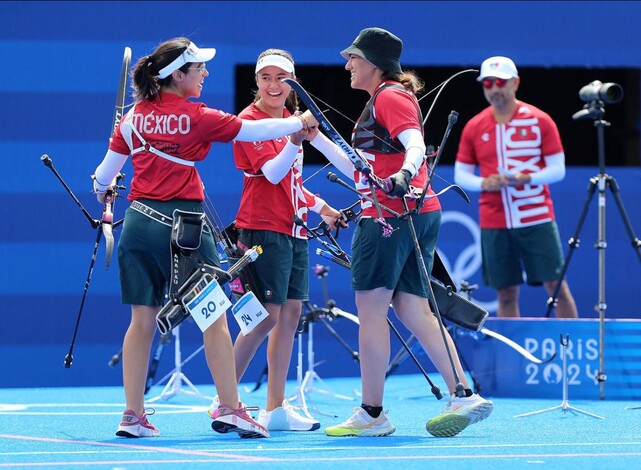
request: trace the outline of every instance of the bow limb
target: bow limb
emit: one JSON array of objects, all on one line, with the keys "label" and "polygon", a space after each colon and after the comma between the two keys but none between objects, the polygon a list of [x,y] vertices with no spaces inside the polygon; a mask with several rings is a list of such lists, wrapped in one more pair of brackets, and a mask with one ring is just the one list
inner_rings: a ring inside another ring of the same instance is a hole
[{"label": "bow limb", "polygon": [[[420,212],[422,206],[428,190],[430,186],[437,166],[439,162],[446,142],[451,132],[452,128],[458,119],[458,112],[454,111],[451,111],[448,117],[448,124],[439,147],[435,158],[430,168],[429,169],[425,184],[424,184],[422,193],[416,203],[416,212]],[[465,193],[464,197],[468,203],[470,201],[466,194]],[[464,193],[462,189],[459,187],[460,191]]]},{"label": "bow limb", "polygon": [[[432,112],[436,103],[444,89],[454,78],[465,73],[474,72],[478,72],[478,69],[465,69],[454,74],[449,77],[439,85],[423,96],[418,100],[419,102],[427,96],[431,94],[434,90],[438,90],[436,95],[422,122],[423,127],[424,127]],[[435,175],[435,169],[441,155],[444,144],[448,137],[452,127],[458,117],[458,112],[454,116],[455,111],[452,111],[448,118],[448,125],[441,144],[438,149],[434,162],[428,175],[427,181],[422,194],[425,194],[430,185],[432,180]],[[467,202],[470,202],[469,198],[459,186],[460,191],[456,191],[462,195]],[[417,204],[417,209],[419,210],[425,196],[422,197]],[[442,180],[451,185],[451,183],[443,178],[438,176]]]},{"label": "bow limb", "polygon": [[440,95],[449,82],[458,76],[465,73],[474,72],[478,72],[478,69],[466,69],[456,73],[449,77],[444,81],[436,87],[429,92],[424,95],[418,100],[419,102],[426,97],[436,90],[438,91],[422,123],[424,127],[434,107]]},{"label": "bow limb", "polygon": [[106,244],[106,256],[105,269],[109,268],[114,245],[113,226],[113,214],[114,192],[114,188],[109,188],[105,194],[105,201],[101,221],[101,226]]},{"label": "bow limb", "polygon": [[524,357],[530,361],[537,364],[543,364],[551,361],[556,357],[556,353],[549,357],[545,359],[540,359],[531,354],[531,353],[517,343],[510,339],[496,332],[483,327],[480,330],[481,333],[498,340],[503,343],[512,348]]},{"label": "bow limb", "polygon": [[[107,270],[109,267],[114,245],[113,228],[113,210],[115,199],[117,196],[118,184],[125,175],[119,173],[114,179],[105,194],[104,205],[101,221],[102,230],[106,243],[106,260],[105,265]],[[113,137],[114,133],[120,122],[124,113],[125,101],[129,70],[132,52],[130,47],[125,47],[122,61],[118,87],[110,136]]]}]

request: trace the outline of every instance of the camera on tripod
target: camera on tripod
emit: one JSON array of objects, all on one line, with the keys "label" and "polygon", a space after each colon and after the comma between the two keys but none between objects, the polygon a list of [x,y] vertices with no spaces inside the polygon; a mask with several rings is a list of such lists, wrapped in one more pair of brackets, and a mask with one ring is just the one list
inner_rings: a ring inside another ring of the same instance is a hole
[{"label": "camera on tripod", "polygon": [[615,83],[603,83],[598,80],[596,80],[581,88],[579,92],[579,96],[581,100],[587,103],[597,100],[603,101],[604,103],[609,104],[617,103],[621,101],[623,97],[623,88],[619,85]]},{"label": "camera on tripod", "polygon": [[603,83],[599,80],[595,80],[580,89],[579,94],[580,99],[586,103],[580,111],[574,113],[573,118],[575,120],[590,118],[600,122],[605,112],[605,104],[611,104],[620,102],[623,97],[623,89],[620,85],[611,82]]}]

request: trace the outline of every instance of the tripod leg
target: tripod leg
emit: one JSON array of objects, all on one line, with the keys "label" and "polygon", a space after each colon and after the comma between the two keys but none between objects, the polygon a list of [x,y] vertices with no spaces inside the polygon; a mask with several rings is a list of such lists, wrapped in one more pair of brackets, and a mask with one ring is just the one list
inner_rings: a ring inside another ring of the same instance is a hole
[{"label": "tripod leg", "polygon": [[258,390],[262,385],[264,381],[267,377],[268,371],[268,364],[266,363],[259,377],[258,378],[254,387],[251,391],[252,393]]},{"label": "tripod leg", "polygon": [[550,317],[552,309],[556,307],[558,303],[558,297],[562,282],[565,277],[574,249],[579,246],[579,235],[585,220],[590,203],[594,195],[598,181],[598,177],[592,177],[589,184],[587,196],[581,211],[577,225],[574,233],[568,242],[569,248],[559,277],[559,281],[556,286],[553,295],[548,299],[547,303],[548,307],[546,312],[545,317]]},{"label": "tripod leg", "polygon": [[621,216],[632,245],[636,252],[641,261],[641,241],[636,236],[632,227],[632,225],[622,201],[620,196],[618,184],[613,176],[608,176],[607,178],[608,186],[614,198]]},{"label": "tripod leg", "polygon": [[319,320],[326,328],[339,343],[348,351],[354,361],[359,361],[359,353],[353,350],[349,345],[336,331],[329,323],[325,318],[319,318]]}]

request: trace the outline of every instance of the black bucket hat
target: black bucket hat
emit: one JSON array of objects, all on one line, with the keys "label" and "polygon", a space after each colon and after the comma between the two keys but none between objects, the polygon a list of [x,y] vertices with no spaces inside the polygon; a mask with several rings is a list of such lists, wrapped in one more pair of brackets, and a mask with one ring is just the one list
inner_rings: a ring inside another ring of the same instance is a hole
[{"label": "black bucket hat", "polygon": [[390,32],[380,28],[374,27],[362,29],[351,46],[342,51],[341,55],[348,60],[351,53],[365,59],[374,65],[385,71],[390,71],[402,73],[400,62],[400,57],[403,45],[402,40]]}]

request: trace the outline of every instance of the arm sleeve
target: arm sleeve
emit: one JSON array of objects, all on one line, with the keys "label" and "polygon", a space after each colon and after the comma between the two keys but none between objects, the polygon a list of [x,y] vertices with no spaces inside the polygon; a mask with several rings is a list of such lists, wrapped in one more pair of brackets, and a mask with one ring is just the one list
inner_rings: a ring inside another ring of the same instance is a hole
[{"label": "arm sleeve", "polygon": [[417,174],[418,170],[422,165],[425,159],[425,146],[422,133],[417,129],[407,129],[399,133],[398,138],[404,146],[406,150],[404,161],[401,169],[409,171],[413,177]]},{"label": "arm sleeve", "polygon": [[238,141],[249,142],[270,140],[286,136],[295,132],[300,131],[303,127],[302,121],[298,117],[292,116],[284,119],[278,118],[272,118],[256,120],[247,120],[243,119],[241,127],[235,138]]},{"label": "arm sleeve", "polygon": [[320,213],[320,211],[326,203],[323,199],[315,195],[305,188],[303,186],[303,191],[308,207],[308,209],[316,213]]},{"label": "arm sleeve", "polygon": [[319,132],[318,134],[310,143],[326,157],[330,163],[331,163],[342,173],[350,178],[354,178],[354,167],[351,161],[345,153],[340,149],[341,148],[323,134]]},{"label": "arm sleeve", "polygon": [[128,157],[128,155],[117,153],[111,150],[108,150],[103,160],[96,169],[94,173],[94,191],[99,192],[106,191],[124,165]]},{"label": "arm sleeve", "polygon": [[466,190],[478,192],[482,190],[481,183],[482,185],[483,178],[474,174],[475,165],[456,161],[454,167],[454,182]]},{"label": "arm sleeve", "polygon": [[530,184],[535,185],[548,184],[555,183],[562,180],[565,176],[564,152],[561,152],[556,154],[544,157],[546,167],[535,173],[530,173],[531,179]]},{"label": "arm sleeve", "polygon": [[264,175],[270,183],[277,184],[285,177],[291,168],[294,161],[300,149],[300,146],[294,144],[289,140],[281,152],[273,158],[267,161],[262,165],[261,170]]}]

